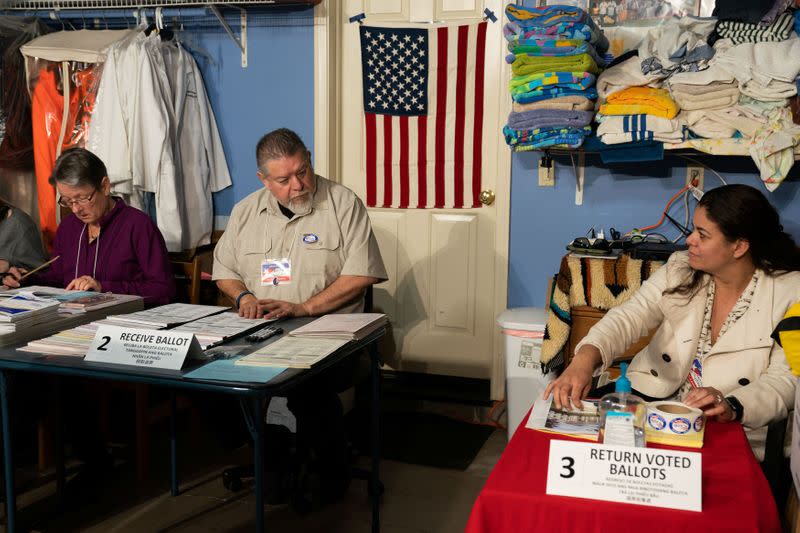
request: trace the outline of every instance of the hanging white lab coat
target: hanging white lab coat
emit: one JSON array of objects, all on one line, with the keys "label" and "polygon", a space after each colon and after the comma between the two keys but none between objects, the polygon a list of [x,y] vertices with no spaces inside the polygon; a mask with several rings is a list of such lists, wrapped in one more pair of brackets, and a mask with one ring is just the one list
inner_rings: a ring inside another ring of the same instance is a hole
[{"label": "hanging white lab coat", "polygon": [[107,54],[111,75],[102,77],[87,146],[106,162],[113,191],[130,195],[131,204],[140,207],[142,191],[155,193],[157,224],[163,235],[169,251],[178,251],[209,243],[213,224],[212,194],[232,184],[216,124],[205,90],[200,71],[191,55],[174,42],[163,43],[155,33],[147,37],[139,30],[131,38],[116,44]]}]

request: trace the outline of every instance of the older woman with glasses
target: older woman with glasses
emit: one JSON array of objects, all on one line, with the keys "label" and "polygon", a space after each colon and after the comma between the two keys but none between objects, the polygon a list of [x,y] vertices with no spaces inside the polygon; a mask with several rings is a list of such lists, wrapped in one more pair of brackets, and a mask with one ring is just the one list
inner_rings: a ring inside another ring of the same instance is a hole
[{"label": "older woman with glasses", "polygon": [[[790,307],[800,300],[800,249],[780,223],[778,213],[760,191],[745,185],[728,185],[705,192],[694,213],[694,229],[687,238],[688,252],[676,252],[628,301],[609,311],[576,347],[571,363],[546,389],[545,398],[552,394],[556,405],[580,404],[592,387],[592,377],[606,368],[641,337],[656,330],[649,345],[635,356],[627,374],[635,391],[647,400],[675,398],[723,422],[741,422],[758,459],[763,458],[767,424],[786,418],[794,400],[795,381],[780,345],[775,343],[770,335]],[[591,396],[603,394],[598,389]]]},{"label": "older woman with glasses", "polygon": [[[59,225],[54,242],[53,256],[59,258],[42,274],[36,274],[35,283],[64,287],[69,290],[86,290],[141,295],[148,306],[169,303],[175,293],[174,281],[164,239],[154,223],[142,212],[125,204],[121,198],[111,196],[110,183],[104,163],[92,153],[82,148],[66,150],[57,160],[51,179],[60,196],[59,204],[73,211]],[[12,267],[1,281],[8,287],[17,287],[24,270]]]}]

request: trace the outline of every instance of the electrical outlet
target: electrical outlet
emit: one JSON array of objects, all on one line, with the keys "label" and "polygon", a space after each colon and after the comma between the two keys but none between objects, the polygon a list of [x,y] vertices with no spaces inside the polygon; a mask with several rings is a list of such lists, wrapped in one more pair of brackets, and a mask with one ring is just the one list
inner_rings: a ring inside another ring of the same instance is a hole
[{"label": "electrical outlet", "polygon": [[555,187],[555,165],[551,158],[546,161],[544,157],[540,161],[538,172],[538,185],[544,187]]},{"label": "electrical outlet", "polygon": [[700,166],[687,166],[686,171],[686,185],[688,186],[693,185],[697,190],[698,188],[701,192],[704,188],[704,167]]}]

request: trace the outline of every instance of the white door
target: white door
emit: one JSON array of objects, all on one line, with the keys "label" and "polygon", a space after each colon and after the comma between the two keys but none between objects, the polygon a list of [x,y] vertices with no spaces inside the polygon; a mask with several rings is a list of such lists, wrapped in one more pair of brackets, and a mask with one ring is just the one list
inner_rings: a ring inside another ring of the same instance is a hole
[{"label": "white door", "polygon": [[390,279],[375,288],[375,306],[389,315],[394,330],[390,345],[381,347],[388,366],[400,370],[477,378],[492,378],[494,398],[502,395],[504,375],[499,349],[499,334],[493,318],[506,306],[510,162],[510,155],[503,142],[501,131],[510,107],[506,85],[510,74],[505,62],[501,29],[503,4],[497,0],[347,0],[341,32],[342,59],[340,116],[341,124],[340,181],[366,200],[365,127],[362,110],[361,65],[358,24],[347,23],[347,17],[363,12],[366,16],[364,23],[370,26],[400,26],[407,24],[480,21],[485,7],[492,8],[499,22],[488,24],[486,42],[484,127],[482,154],[482,190],[495,192],[496,200],[490,205],[466,209],[398,209],[370,208],[369,212]]}]

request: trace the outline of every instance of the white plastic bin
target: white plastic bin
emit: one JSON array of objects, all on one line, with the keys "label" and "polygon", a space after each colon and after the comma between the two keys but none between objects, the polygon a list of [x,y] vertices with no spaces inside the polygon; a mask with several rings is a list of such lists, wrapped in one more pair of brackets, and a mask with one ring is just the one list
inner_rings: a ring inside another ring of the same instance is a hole
[{"label": "white plastic bin", "polygon": [[504,351],[506,366],[506,395],[508,422],[508,435],[509,441],[533,404],[534,400],[542,395],[547,385],[554,378],[553,373],[542,375],[540,363],[541,349],[547,317],[546,309],[527,307],[508,309],[497,317],[497,322],[504,334]]}]

